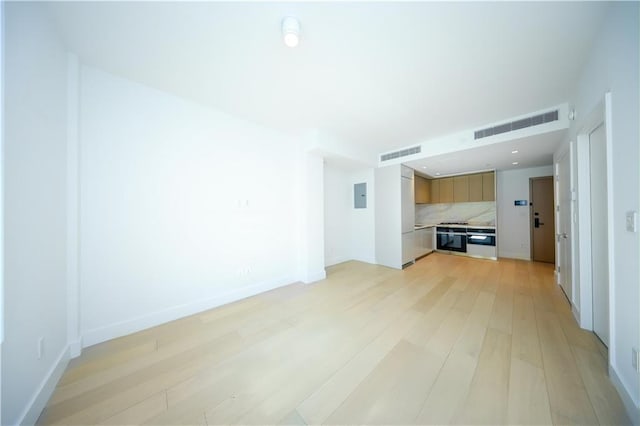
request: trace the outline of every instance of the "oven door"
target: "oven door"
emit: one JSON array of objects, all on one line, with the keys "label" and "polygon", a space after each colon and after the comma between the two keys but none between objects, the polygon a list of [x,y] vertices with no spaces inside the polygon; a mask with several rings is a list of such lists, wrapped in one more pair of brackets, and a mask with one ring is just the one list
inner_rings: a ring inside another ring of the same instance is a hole
[{"label": "oven door", "polygon": [[471,245],[486,246],[496,246],[496,236],[494,230],[482,229],[467,229],[467,244]]},{"label": "oven door", "polygon": [[455,230],[449,230],[437,229],[437,249],[439,250],[459,252],[466,253],[467,249],[467,237],[466,233],[458,232],[453,231]]}]

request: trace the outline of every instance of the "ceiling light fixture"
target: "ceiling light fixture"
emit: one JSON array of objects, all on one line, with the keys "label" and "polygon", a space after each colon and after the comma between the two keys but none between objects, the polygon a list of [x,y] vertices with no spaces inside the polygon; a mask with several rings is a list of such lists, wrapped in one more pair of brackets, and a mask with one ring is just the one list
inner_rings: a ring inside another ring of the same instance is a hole
[{"label": "ceiling light fixture", "polygon": [[514,150],[510,153],[515,154],[516,154],[520,151],[517,150]]},{"label": "ceiling light fixture", "polygon": [[294,17],[289,16],[284,18],[282,22],[282,28],[283,38],[285,45],[292,48],[298,46],[299,42],[300,25],[298,20]]},{"label": "ceiling light fixture", "polygon": [[513,165],[517,165],[520,163],[516,161],[517,162],[512,162]]},{"label": "ceiling light fixture", "polygon": [[438,172],[437,171],[436,176],[440,176],[442,174]]}]

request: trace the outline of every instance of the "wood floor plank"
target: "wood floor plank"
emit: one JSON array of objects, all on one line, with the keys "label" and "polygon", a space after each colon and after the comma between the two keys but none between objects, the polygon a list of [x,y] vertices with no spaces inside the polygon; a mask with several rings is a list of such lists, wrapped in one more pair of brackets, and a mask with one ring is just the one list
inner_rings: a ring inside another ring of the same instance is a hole
[{"label": "wood floor plank", "polygon": [[401,341],[360,384],[330,417],[325,422],[329,424],[338,424],[362,422],[367,423],[405,423],[412,420],[417,415],[430,388],[429,383],[435,380],[442,360],[419,347],[406,341]]},{"label": "wood floor plank", "polygon": [[151,418],[167,410],[167,401],[166,392],[162,391],[135,405],[113,416],[108,418],[98,424],[105,425],[123,425],[142,424]]},{"label": "wood floor plank", "polygon": [[371,372],[392,349],[415,323],[423,319],[424,315],[414,311],[410,311],[388,328],[369,345],[353,358],[349,362],[299,405],[298,411],[308,424],[323,424],[329,416],[342,404],[353,391]]},{"label": "wood floor plank", "polygon": [[541,352],[533,300],[532,297],[519,294],[514,297],[513,324],[512,355],[537,367],[543,368],[542,356]]},{"label": "wood floor plank", "polygon": [[458,424],[505,424],[507,416],[507,407],[510,367],[511,335],[489,328],[486,334],[470,388],[466,399],[456,416],[454,422]]},{"label": "wood floor plank", "polygon": [[426,400],[414,423],[421,424],[450,424],[465,398],[472,380],[477,363],[477,359],[462,352],[458,352],[454,351],[449,355],[428,395]]},{"label": "wood floor plank", "polygon": [[585,349],[579,346],[572,346],[572,350],[576,359],[578,368],[580,372],[590,399],[595,411],[600,424],[605,425],[626,425],[631,424],[630,420],[626,415],[623,403],[608,377],[608,371],[606,360],[597,352]]},{"label": "wood floor plank", "polygon": [[599,423],[577,368],[575,359],[567,342],[558,320],[557,316],[554,312],[542,311],[536,311],[536,319],[543,358],[547,386],[550,400],[551,412],[554,423],[584,425],[590,425]]},{"label": "wood floor plank", "polygon": [[552,424],[551,414],[549,404],[549,399],[543,369],[528,362],[516,356],[512,356],[510,374],[508,400],[508,413],[507,424],[530,425],[545,425]]},{"label": "wood floor plank", "polygon": [[402,271],[353,261],[327,268],[327,278],[312,285],[296,283],[83,350],[82,356],[71,362],[37,424],[320,424],[324,423],[393,424],[509,423],[514,424],[626,424],[629,420],[607,373],[607,351],[591,333],[580,329],[572,316],[568,302],[554,280],[553,265],[517,260],[488,261],[434,253]]}]

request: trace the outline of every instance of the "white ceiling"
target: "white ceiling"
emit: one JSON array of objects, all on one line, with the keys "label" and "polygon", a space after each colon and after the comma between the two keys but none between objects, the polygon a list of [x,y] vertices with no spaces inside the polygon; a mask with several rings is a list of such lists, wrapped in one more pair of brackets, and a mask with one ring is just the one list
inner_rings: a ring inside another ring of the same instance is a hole
[{"label": "white ceiling", "polygon": [[[555,131],[475,148],[431,157],[412,161],[405,163],[420,173],[430,177],[440,177],[478,171],[494,170],[505,170],[543,166],[552,164],[552,156],[566,130]],[[513,162],[519,163],[515,166]]]},{"label": "white ceiling", "polygon": [[[259,123],[287,131],[318,127],[350,141],[361,150],[375,154],[569,101],[576,81],[606,11],[607,2],[494,2],[490,3],[416,2],[298,2],[294,3],[246,2],[49,2],[49,7],[69,48],[79,54],[82,61],[133,80],[185,97]],[[294,50],[283,46],[280,30],[281,19],[289,14],[300,18],[302,43]]]}]

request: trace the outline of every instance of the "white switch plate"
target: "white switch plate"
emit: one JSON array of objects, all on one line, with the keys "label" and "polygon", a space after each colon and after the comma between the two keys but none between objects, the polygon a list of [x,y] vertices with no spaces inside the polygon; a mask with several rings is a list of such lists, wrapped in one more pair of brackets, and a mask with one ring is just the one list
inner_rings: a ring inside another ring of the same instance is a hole
[{"label": "white switch plate", "polygon": [[637,215],[638,215],[636,211],[630,211],[626,213],[626,230],[630,232],[637,232]]}]

